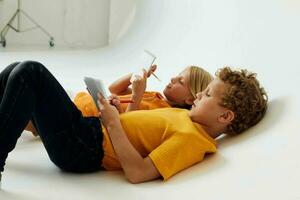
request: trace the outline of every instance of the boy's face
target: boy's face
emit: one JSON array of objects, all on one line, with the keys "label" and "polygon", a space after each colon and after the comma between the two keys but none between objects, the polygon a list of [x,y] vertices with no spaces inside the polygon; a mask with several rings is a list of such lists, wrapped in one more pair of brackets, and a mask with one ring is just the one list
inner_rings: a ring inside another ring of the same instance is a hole
[{"label": "boy's face", "polygon": [[220,105],[221,100],[226,88],[226,84],[218,78],[215,78],[207,87],[205,90],[200,93],[197,94],[197,98],[195,100],[189,113],[190,118],[195,122],[205,125],[215,125],[212,123],[217,123],[220,116],[221,114],[225,112],[226,108],[225,108],[221,106]]},{"label": "boy's face", "polygon": [[[192,102],[194,99],[194,98],[191,93],[189,88],[190,72],[190,68],[187,68],[184,70],[176,76],[171,78],[171,79],[170,83],[166,86],[163,92],[168,101],[173,102],[174,104],[183,106],[186,104],[192,104]],[[186,101],[189,100],[189,102]]]}]

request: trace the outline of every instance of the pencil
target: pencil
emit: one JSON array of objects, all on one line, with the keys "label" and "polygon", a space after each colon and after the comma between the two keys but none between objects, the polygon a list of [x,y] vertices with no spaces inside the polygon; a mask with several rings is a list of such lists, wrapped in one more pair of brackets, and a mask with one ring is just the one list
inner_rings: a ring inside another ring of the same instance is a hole
[{"label": "pencil", "polygon": [[153,74],[155,73],[153,71],[152,74],[157,80],[161,82],[161,80],[156,76],[158,75]]},{"label": "pencil", "polygon": [[[144,51],[148,54],[153,57],[153,59],[150,65],[150,67],[153,65],[156,59],[156,56],[149,51],[145,49]],[[153,73],[155,72],[150,73],[159,81],[161,82],[161,81],[158,77],[158,76]]]},{"label": "pencil", "polygon": [[132,100],[120,100],[120,103],[134,103],[134,101]]}]

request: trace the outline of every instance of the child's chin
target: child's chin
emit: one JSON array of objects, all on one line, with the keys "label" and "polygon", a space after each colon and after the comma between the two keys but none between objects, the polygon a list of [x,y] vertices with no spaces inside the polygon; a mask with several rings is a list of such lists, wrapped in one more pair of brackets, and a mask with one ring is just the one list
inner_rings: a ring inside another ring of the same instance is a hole
[{"label": "child's chin", "polygon": [[165,89],[163,91],[164,96],[167,98],[169,95],[168,88],[166,86]]},{"label": "child's chin", "polygon": [[164,92],[168,90],[168,86],[165,86],[164,91],[163,89]]},{"label": "child's chin", "polygon": [[193,111],[191,110],[189,110],[188,115],[192,120],[193,118]]}]

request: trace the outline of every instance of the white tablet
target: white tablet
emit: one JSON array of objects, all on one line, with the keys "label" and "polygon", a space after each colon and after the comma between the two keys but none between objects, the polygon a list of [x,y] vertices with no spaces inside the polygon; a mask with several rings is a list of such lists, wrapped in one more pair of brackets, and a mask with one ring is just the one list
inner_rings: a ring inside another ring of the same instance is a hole
[{"label": "white tablet", "polygon": [[100,91],[106,100],[107,99],[107,95],[105,91],[104,85],[102,80],[89,77],[84,77],[84,81],[87,87],[87,89],[91,95],[98,109],[99,109],[97,101],[98,101],[98,99],[97,95]]}]

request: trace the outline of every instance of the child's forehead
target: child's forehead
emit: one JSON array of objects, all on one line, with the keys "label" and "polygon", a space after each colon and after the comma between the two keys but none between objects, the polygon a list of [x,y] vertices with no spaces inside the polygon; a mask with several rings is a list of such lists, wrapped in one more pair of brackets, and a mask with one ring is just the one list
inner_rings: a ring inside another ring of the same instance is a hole
[{"label": "child's forehead", "polygon": [[223,82],[220,78],[216,77],[209,85],[210,90],[214,91],[214,92],[219,94],[222,95],[225,91],[228,86],[225,82]]}]

